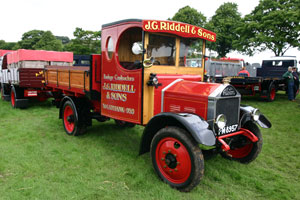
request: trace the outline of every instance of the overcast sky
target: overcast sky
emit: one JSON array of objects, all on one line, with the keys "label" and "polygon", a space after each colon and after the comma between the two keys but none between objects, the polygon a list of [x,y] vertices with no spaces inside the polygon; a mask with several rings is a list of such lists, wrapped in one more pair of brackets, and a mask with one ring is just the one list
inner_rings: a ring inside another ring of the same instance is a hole
[{"label": "overcast sky", "polygon": [[[100,31],[102,24],[113,22],[119,20],[131,18],[165,20],[171,17],[181,8],[187,5],[196,9],[207,17],[208,19],[214,15],[216,9],[225,2],[234,2],[238,4],[238,10],[243,16],[250,13],[258,4],[260,0],[252,0],[250,1],[240,0],[154,0],[147,1],[139,0],[77,0],[1,0],[0,9],[1,24],[0,29],[0,40],[4,40],[7,42],[15,42],[21,40],[22,34],[30,30],[36,29],[41,30],[50,30],[54,35],[61,36],[67,36],[73,39],[73,33],[76,27],[80,27],[85,30]],[[263,55],[254,55],[257,57],[251,58],[234,54],[229,55],[243,57],[251,62],[259,62],[263,57],[273,55],[269,52]],[[286,53],[290,55],[297,53],[300,58],[299,51],[294,51]]]}]

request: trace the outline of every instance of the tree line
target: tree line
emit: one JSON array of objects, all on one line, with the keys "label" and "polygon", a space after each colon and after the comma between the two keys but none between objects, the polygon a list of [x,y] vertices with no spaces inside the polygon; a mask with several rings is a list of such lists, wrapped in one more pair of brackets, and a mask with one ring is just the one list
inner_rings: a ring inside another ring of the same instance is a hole
[{"label": "tree line", "polygon": [[101,31],[93,31],[85,30],[77,27],[73,33],[75,39],[70,39],[66,36],[54,36],[51,31],[36,30],[32,30],[24,33],[20,41],[16,42],[5,42],[4,40],[0,40],[0,49],[14,50],[19,49],[47,50],[60,51],[69,51],[75,54],[81,54],[81,55],[85,54],[89,55],[90,54],[101,54]]},{"label": "tree line", "polygon": [[[217,41],[214,43],[208,42],[207,47],[217,52],[219,57],[223,57],[231,51],[237,51],[246,55],[252,56],[256,53],[267,50],[271,50],[277,56],[283,56],[287,50],[291,48],[300,48],[300,0],[260,0],[259,3],[251,13],[242,17],[238,10],[238,4],[229,2],[223,4],[216,10],[214,15],[209,20],[200,12],[190,6],[186,6],[180,9],[170,20],[179,21],[202,27],[217,33]],[[37,49],[61,51],[71,51],[75,54],[84,54],[101,53],[101,31],[91,31],[80,28],[76,28],[73,34],[75,38],[70,40],[67,36],[54,36],[51,31],[33,30],[24,33],[21,40],[17,43],[7,42],[0,40],[0,49]]]}]

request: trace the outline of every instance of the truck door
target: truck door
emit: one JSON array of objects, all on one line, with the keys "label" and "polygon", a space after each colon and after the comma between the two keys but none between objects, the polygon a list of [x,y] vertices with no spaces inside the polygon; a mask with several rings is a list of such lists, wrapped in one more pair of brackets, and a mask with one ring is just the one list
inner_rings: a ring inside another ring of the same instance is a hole
[{"label": "truck door", "polygon": [[116,26],[102,27],[102,57],[101,80],[101,114],[108,117],[115,119],[138,124],[141,124],[142,118],[141,120],[142,94],[142,54],[134,54],[132,48],[134,44],[142,42],[142,29],[133,23],[126,23]]}]

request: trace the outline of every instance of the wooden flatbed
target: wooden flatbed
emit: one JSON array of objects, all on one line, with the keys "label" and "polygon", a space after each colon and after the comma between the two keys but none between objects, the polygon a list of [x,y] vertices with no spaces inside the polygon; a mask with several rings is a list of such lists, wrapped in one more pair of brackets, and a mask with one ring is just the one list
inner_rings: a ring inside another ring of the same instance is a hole
[{"label": "wooden flatbed", "polygon": [[55,90],[61,90],[67,92],[71,92],[75,93],[76,97],[78,95],[85,95],[86,92],[90,91],[90,73],[89,71],[90,67],[86,66],[75,67],[71,66],[46,66],[45,69],[45,82],[46,86],[51,88]]}]

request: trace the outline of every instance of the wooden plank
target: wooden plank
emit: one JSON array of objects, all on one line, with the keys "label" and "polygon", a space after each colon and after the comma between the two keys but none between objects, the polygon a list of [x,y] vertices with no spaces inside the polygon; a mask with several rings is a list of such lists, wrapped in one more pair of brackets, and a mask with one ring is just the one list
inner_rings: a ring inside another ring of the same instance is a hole
[{"label": "wooden plank", "polygon": [[47,66],[46,69],[46,75],[47,79],[46,84],[51,85],[51,86],[56,85],[58,89],[59,88],[61,87],[70,89],[68,90],[70,91],[74,90],[78,91],[78,89],[82,90],[82,92],[91,90],[90,89],[90,83],[89,79],[90,79],[88,71],[89,67],[78,67],[58,66]]}]

